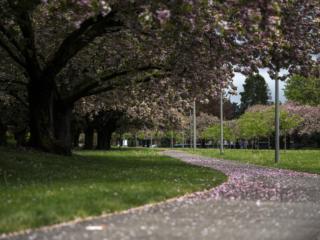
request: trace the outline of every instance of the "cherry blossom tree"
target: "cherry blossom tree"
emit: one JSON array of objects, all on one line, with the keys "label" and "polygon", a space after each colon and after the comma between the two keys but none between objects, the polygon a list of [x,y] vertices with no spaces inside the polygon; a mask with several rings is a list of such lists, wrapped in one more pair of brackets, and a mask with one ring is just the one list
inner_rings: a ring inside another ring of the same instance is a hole
[{"label": "cherry blossom tree", "polygon": [[[86,138],[93,138],[93,130],[97,130],[98,140],[98,149],[109,149],[111,141],[112,134],[116,131],[126,132],[132,128],[145,129],[149,132],[171,128],[177,129],[182,127],[185,120],[183,113],[187,107],[186,103],[186,99],[182,99],[172,91],[166,85],[162,85],[163,89],[159,92],[160,84],[154,89],[154,83],[149,82],[140,86],[136,85],[127,88],[123,88],[105,92],[101,94],[80,99],[76,105],[76,113],[81,117],[85,118],[88,123],[87,125]],[[92,148],[92,139],[89,144],[85,144],[87,148]],[[150,85],[148,88],[146,85]]]},{"label": "cherry blossom tree", "polygon": [[304,120],[300,122],[300,123],[296,128],[296,130],[300,136],[301,135],[307,134],[305,135],[319,134],[320,132],[320,107],[304,105],[301,105],[291,102],[288,103],[284,105],[284,107],[289,113],[298,115],[299,116]]},{"label": "cherry blossom tree", "polygon": [[[200,134],[200,139],[202,147],[205,147],[206,139],[207,141],[208,134],[206,134],[206,128],[215,124],[217,124],[219,123],[219,119],[217,117],[204,113],[200,112],[199,116],[197,116],[197,130]],[[212,139],[212,137],[208,138],[211,139]]]},{"label": "cherry blossom tree", "polygon": [[[70,154],[70,121],[74,103],[81,98],[118,88],[147,82],[151,79],[168,82],[178,95],[198,100],[218,92],[218,90],[228,85],[231,80],[235,65],[241,70],[247,68],[254,69],[263,53],[267,53],[265,59],[270,55],[270,49],[287,49],[287,42],[294,41],[289,49],[299,48],[305,29],[301,27],[296,29],[296,34],[290,37],[291,32],[285,32],[285,27],[293,25],[291,19],[300,26],[308,26],[308,46],[315,50],[317,34],[316,22],[318,18],[319,4],[316,0],[298,0],[287,2],[278,0],[268,1],[186,1],[182,0],[170,1],[146,1],[140,0],[106,1],[102,0],[72,1],[50,0],[46,1],[34,0],[22,0],[18,1],[0,0],[0,54],[8,66],[3,71],[8,74],[10,81],[25,86],[25,90],[30,119],[30,146],[55,153]],[[286,41],[273,43],[280,39],[277,35],[278,26],[282,27]],[[299,52],[304,56],[312,51],[305,47]],[[292,55],[285,55],[292,59],[297,59]],[[279,26],[277,20],[284,19]]]},{"label": "cherry blossom tree", "polygon": [[[270,137],[274,132],[274,106],[262,105],[256,105],[249,108],[245,114],[240,118],[239,123],[239,127],[245,136],[249,135],[252,137]],[[301,114],[297,114],[299,111],[293,111],[294,108],[292,104],[286,105],[288,104],[280,106],[280,131],[284,141],[284,148],[287,149],[287,136],[291,134],[298,129],[305,120]],[[244,120],[247,118],[248,122]]]},{"label": "cherry blossom tree", "polygon": [[[66,136],[63,134],[68,126],[73,102],[77,99],[62,98],[59,89],[62,85],[59,81],[59,75],[76,55],[99,37],[103,35],[113,35],[127,29],[135,29],[134,23],[139,23],[139,16],[144,12],[140,6],[138,13],[136,4],[132,4],[128,1],[115,2],[95,1],[42,1],[38,0],[28,1],[18,1],[14,2],[2,0],[0,5],[1,19],[0,39],[1,51],[8,60],[15,64],[15,71],[20,73],[25,78],[21,81],[27,83],[28,100],[30,115],[30,142],[31,146],[45,150],[60,153],[67,153],[71,150],[64,145]],[[122,75],[130,70],[125,70],[110,73],[101,79],[105,80]],[[61,80],[71,82],[69,86],[78,92],[77,84],[73,84],[75,79]],[[88,94],[83,90],[89,86],[81,86],[82,94]]]}]

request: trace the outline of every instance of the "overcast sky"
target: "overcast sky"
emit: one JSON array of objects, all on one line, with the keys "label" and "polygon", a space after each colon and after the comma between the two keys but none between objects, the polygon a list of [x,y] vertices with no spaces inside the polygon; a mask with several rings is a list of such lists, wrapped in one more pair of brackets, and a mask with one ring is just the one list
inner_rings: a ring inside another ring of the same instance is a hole
[{"label": "overcast sky", "polygon": [[[238,95],[234,96],[231,96],[231,102],[235,102],[240,103],[240,95],[239,93],[243,91],[243,85],[245,81],[245,76],[239,73],[236,73],[234,79],[233,77],[233,81],[234,85],[238,88]],[[262,75],[265,79],[269,87],[272,97],[272,101],[274,101],[275,93],[275,81],[270,79],[267,69],[260,69],[260,75]],[[280,82],[280,100],[281,102],[285,102],[286,98],[285,99],[283,88],[284,90],[285,84],[285,83],[281,81]]]}]

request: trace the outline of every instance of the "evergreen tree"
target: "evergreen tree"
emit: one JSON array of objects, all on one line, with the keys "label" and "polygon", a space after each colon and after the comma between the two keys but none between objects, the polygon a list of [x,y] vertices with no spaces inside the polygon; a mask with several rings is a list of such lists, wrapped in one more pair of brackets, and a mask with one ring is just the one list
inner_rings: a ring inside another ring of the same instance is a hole
[{"label": "evergreen tree", "polygon": [[[205,113],[210,115],[219,117],[220,115],[220,98],[216,98],[214,97],[208,99],[210,100],[206,103],[201,102],[197,102],[197,113]],[[223,113],[224,117],[226,120],[230,120],[235,118],[239,116],[239,110],[240,106],[236,103],[231,102],[230,99],[229,99],[225,97],[224,100],[223,109]]]},{"label": "evergreen tree", "polygon": [[270,99],[270,92],[267,84],[264,78],[259,74],[254,74],[256,75],[250,75],[250,76],[246,78],[245,83],[243,86],[244,87],[244,91],[240,93],[241,97],[241,105],[240,107],[242,114],[248,107],[259,104],[264,105],[268,104]]}]

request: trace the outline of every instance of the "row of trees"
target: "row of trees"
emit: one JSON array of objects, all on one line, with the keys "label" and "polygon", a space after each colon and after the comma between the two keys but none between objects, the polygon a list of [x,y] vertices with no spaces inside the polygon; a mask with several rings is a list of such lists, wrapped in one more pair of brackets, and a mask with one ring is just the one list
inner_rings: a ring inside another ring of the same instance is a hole
[{"label": "row of trees", "polygon": [[[78,113],[83,112],[87,125],[81,121],[79,132],[86,132],[85,148],[93,149],[93,132],[97,131],[97,149],[109,149],[111,145],[111,137],[114,132],[117,137],[113,140],[122,139],[129,139],[131,146],[143,145],[148,146],[152,145],[173,146],[178,143],[180,146],[189,145],[192,141],[191,131],[183,131],[183,129],[189,128],[192,121],[187,114],[176,112],[177,108],[183,109],[176,100],[167,105],[167,116],[159,116],[164,110],[156,111],[146,104],[137,112],[133,113],[139,104],[138,102],[132,103],[133,98],[126,102],[126,109],[121,108],[121,100],[116,104],[113,96],[113,109],[107,109],[111,104],[102,104],[103,99],[89,98],[96,101],[90,104],[91,108],[83,106],[84,102],[82,100],[81,107],[77,107]],[[241,95],[241,108],[239,109],[226,98],[224,102],[224,118],[229,121],[225,121],[224,132],[225,141],[234,142],[240,139],[247,140],[256,140],[263,139],[267,141],[270,148],[270,140],[274,133],[274,109],[271,105],[270,92],[264,79],[260,74],[247,76],[244,86],[244,91]],[[306,78],[295,75],[287,80],[285,89],[286,97],[297,102],[301,99],[300,104],[313,103],[316,107],[287,103],[281,107],[280,121],[281,131],[285,149],[287,136],[303,136],[309,138],[318,134],[319,110],[316,106],[320,104],[316,86],[320,81],[316,77]],[[207,102],[197,102],[197,129],[200,134],[199,138],[201,145],[205,147],[208,139],[218,144],[220,137],[220,124],[219,117],[218,99],[212,98]],[[246,112],[240,116],[238,109]],[[154,104],[157,98],[148,102]],[[101,138],[100,135],[108,137]],[[79,139],[78,134],[75,139]]]},{"label": "row of trees", "polygon": [[[274,135],[274,107],[265,105],[256,105],[249,108],[239,119],[227,121],[224,126],[224,136],[225,140],[235,143],[238,140],[244,140],[251,141],[253,146],[261,140],[267,141],[270,148],[270,140]],[[283,139],[285,149],[287,146],[287,140],[288,136],[296,135],[301,136],[306,135],[311,136],[320,134],[320,107],[315,107],[299,105],[289,103],[281,106],[280,115],[280,132]],[[216,123],[207,128],[202,132],[201,137],[208,140],[213,140],[213,142],[218,142],[220,138],[220,127],[219,123]]]},{"label": "row of trees", "polygon": [[[111,138],[113,133],[113,142],[121,144],[121,139],[128,139],[131,146],[138,146],[139,144],[145,146],[157,145],[162,146],[191,146],[192,138],[192,132],[188,129],[192,123],[192,119],[185,113],[179,113],[174,111],[179,108],[174,101],[167,106],[167,111],[171,114],[160,117],[160,114],[165,112],[161,110],[150,116],[150,112],[155,113],[155,109],[152,110],[150,106],[145,105],[139,110],[139,114],[133,114],[131,108],[130,115],[120,108],[106,111],[106,106],[111,105],[103,105],[104,111],[98,110],[101,105],[102,100],[96,100],[96,103],[90,103],[95,113],[93,114],[91,109],[91,124],[90,133],[86,133],[86,140],[90,139],[89,144],[87,140],[84,148],[93,149],[93,133],[95,128],[98,136],[96,149],[109,149],[111,146]],[[237,105],[231,103],[229,99],[224,98],[224,118],[230,121],[226,121],[224,127],[224,139],[234,143],[238,140],[252,140],[258,143],[261,139],[267,141],[269,148],[274,132],[274,109],[271,105],[270,92],[264,79],[261,75],[257,74],[248,76],[244,85],[244,91],[241,95],[241,108],[246,105],[246,111],[238,119]],[[307,140],[319,134],[319,110],[316,106],[320,104],[316,86],[319,84],[319,79],[314,77],[310,78],[295,75],[287,80],[285,89],[286,97],[291,100],[300,101],[295,97],[298,92],[300,99],[304,99],[299,104],[304,104],[307,98],[308,103],[314,103],[315,107],[290,103],[285,104],[281,108],[280,128],[283,138],[284,148],[287,148],[287,140],[288,136],[297,139],[297,136],[302,136]],[[218,144],[220,137],[220,123],[219,118],[214,116],[219,116],[218,99],[212,98],[207,102],[197,102],[197,129],[200,134],[199,141],[202,147],[206,147],[208,140]],[[100,131],[108,132],[107,143],[101,144]],[[132,99],[125,104],[128,110]],[[149,114],[142,114],[142,111],[146,112],[148,108],[150,110]],[[304,85],[300,85],[301,79],[304,79]],[[172,108],[170,113],[170,109],[174,104],[177,108]],[[103,119],[101,116],[102,113],[106,115]],[[148,103],[157,102],[155,99]],[[130,106],[137,106],[137,102]],[[310,82],[313,82],[312,87],[310,87]]]},{"label": "row of trees", "polygon": [[[257,149],[261,144],[265,148],[269,148],[273,145],[274,129],[274,107],[269,105],[255,105],[248,108],[246,112],[237,119],[225,121],[224,128],[224,139],[226,143],[235,147],[241,147],[245,148],[250,146]],[[320,107],[315,107],[290,103],[281,106],[280,130],[284,149],[287,149],[287,140],[296,141],[296,147],[300,147],[297,142],[304,139],[315,138],[313,142],[313,146],[320,147],[320,139],[316,140],[317,135],[319,139],[320,131]],[[175,129],[166,129],[168,128],[158,129],[153,128],[137,129],[124,133],[118,132],[113,136],[117,139],[128,139],[131,146],[135,146],[139,145],[150,146],[153,144],[160,146],[177,146],[181,147],[186,146],[191,146],[192,142],[192,134],[190,125],[185,125],[185,128]],[[220,123],[219,118],[201,112],[197,117],[197,130],[199,134],[197,144],[205,148],[209,145],[218,147],[220,144]],[[192,123],[192,119],[184,119]]]},{"label": "row of trees", "polygon": [[[156,112],[159,106],[163,111],[162,116],[169,115],[167,106],[176,101],[186,103],[181,105],[186,109],[194,99],[204,100],[209,96],[216,95],[231,82],[234,70],[249,73],[262,66],[269,67],[273,79],[278,78],[278,73],[284,66],[291,73],[296,71],[307,74],[316,62],[312,57],[319,52],[319,4],[318,0],[272,1],[188,1],[183,0],[169,1],[134,1],[130,0],[116,1],[97,0],[79,1],[51,0],[47,1],[33,0],[22,0],[18,1],[0,0],[0,66],[1,96],[15,98],[9,108],[24,109],[27,113],[25,119],[29,146],[45,151],[61,154],[71,154],[72,136],[77,134],[76,127],[71,121],[76,118],[76,105],[85,98],[92,96],[102,100],[108,109],[117,110],[123,101],[122,109],[126,108],[127,99],[133,103],[129,108],[139,116],[150,95],[153,106],[145,109]],[[1,116],[8,112],[7,108],[1,108]],[[115,96],[124,96],[120,101],[115,100]],[[175,112],[181,112],[177,106],[173,105]],[[96,112],[88,117],[102,116]],[[105,128],[113,129],[111,122]],[[103,139],[110,134],[101,133]],[[79,112],[85,112],[85,107]]]}]

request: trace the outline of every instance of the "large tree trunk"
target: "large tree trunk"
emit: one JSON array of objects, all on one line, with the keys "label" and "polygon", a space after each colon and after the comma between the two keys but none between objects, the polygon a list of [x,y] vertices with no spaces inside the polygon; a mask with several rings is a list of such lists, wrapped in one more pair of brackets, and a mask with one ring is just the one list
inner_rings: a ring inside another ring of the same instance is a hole
[{"label": "large tree trunk", "polygon": [[104,128],[106,129],[102,129],[98,130],[98,138],[97,149],[100,150],[110,150],[111,148],[111,141],[112,135],[115,130],[116,129],[112,129]]},{"label": "large tree trunk", "polygon": [[97,118],[96,123],[97,128],[96,129],[98,134],[98,138],[97,149],[102,150],[110,150],[111,148],[111,141],[112,135],[117,129],[117,124],[122,115],[122,113],[109,111],[111,112],[109,112],[101,113],[100,117]]},{"label": "large tree trunk", "polygon": [[[123,147],[123,141],[122,134],[120,134],[119,139],[119,146],[122,147]],[[150,147],[152,144],[152,140],[150,140]]]},{"label": "large tree trunk", "polygon": [[113,133],[114,132],[110,131],[107,133],[106,140],[106,150],[110,150],[111,148],[112,135]]},{"label": "large tree trunk", "polygon": [[59,145],[65,149],[65,154],[71,155],[72,143],[71,122],[72,115],[73,105],[66,105],[62,103],[57,103],[55,104],[54,113],[54,136]]},{"label": "large tree trunk", "polygon": [[14,133],[14,137],[16,141],[16,145],[17,147],[26,146],[27,144],[26,135],[27,137],[27,129],[23,129],[19,131],[17,131]]},{"label": "large tree trunk", "polygon": [[97,147],[95,147],[99,150],[105,150],[107,146],[107,133],[106,129],[101,129],[97,131]]},{"label": "large tree trunk", "polygon": [[77,148],[78,146],[79,148],[79,140],[81,132],[79,131],[75,131],[75,133],[74,131],[72,135],[73,139],[73,147]]},{"label": "large tree trunk", "polygon": [[138,147],[139,144],[137,134],[135,132],[135,138],[134,142],[135,140],[135,145],[133,146]]},{"label": "large tree trunk", "polygon": [[54,85],[49,83],[43,83],[39,81],[31,82],[28,88],[30,118],[30,139],[29,143],[31,147],[44,151],[57,154],[69,155],[71,154],[70,119],[72,108],[65,108],[60,102],[58,105],[57,97],[55,93]]},{"label": "large tree trunk", "polygon": [[86,128],[85,131],[85,140],[84,149],[93,149],[93,143],[94,133],[94,129],[90,126]]},{"label": "large tree trunk", "polygon": [[7,144],[7,138],[6,134],[7,130],[7,127],[3,125],[0,123],[0,146],[3,146]]},{"label": "large tree trunk", "polygon": [[206,148],[206,139],[202,139],[200,140],[201,142],[201,146],[202,148]]},{"label": "large tree trunk", "polygon": [[170,147],[173,148],[174,146],[174,140],[173,135],[173,131],[171,131],[171,136],[170,143]]},{"label": "large tree trunk", "polygon": [[284,150],[286,153],[287,147],[287,135],[285,132],[284,137]]},{"label": "large tree trunk", "polygon": [[54,137],[53,130],[53,92],[48,86],[45,90],[41,87],[35,83],[30,85],[28,90],[29,100],[30,122],[30,142],[31,147],[32,147],[46,151],[55,151]]}]

